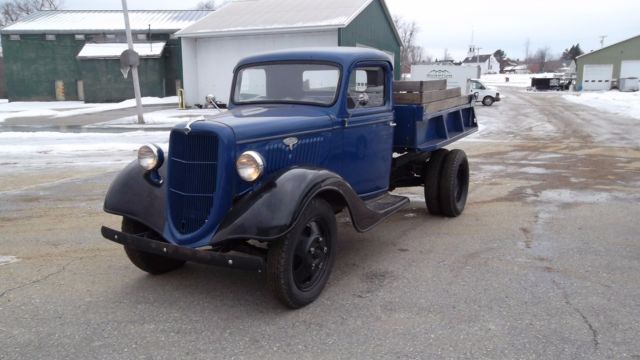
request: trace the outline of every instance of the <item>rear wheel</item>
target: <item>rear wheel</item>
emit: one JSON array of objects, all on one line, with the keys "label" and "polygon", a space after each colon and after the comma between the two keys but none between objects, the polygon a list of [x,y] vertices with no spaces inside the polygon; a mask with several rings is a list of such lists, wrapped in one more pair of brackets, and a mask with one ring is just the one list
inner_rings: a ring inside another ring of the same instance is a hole
[{"label": "rear wheel", "polygon": [[296,226],[286,235],[271,244],[267,258],[267,280],[269,286],[277,298],[285,305],[291,308],[300,308],[312,302],[318,298],[328,280],[334,262],[335,242],[337,235],[337,229],[335,217],[332,207],[325,201],[321,199],[314,199],[303,212]]},{"label": "rear wheel", "polygon": [[457,149],[451,151],[444,160],[440,182],[440,190],[439,192],[442,215],[449,217],[457,217],[462,213],[465,207],[468,194],[469,178],[469,165],[465,152]]},{"label": "rear wheel", "polygon": [[449,151],[445,149],[439,149],[432,153],[426,167],[424,185],[425,202],[429,212],[433,215],[440,215],[441,213],[440,199],[438,194],[440,186],[439,187],[442,166],[445,158]]},{"label": "rear wheel", "polygon": [[482,100],[482,104],[486,106],[491,106],[494,102],[495,101],[493,97],[489,96],[487,96]]},{"label": "rear wheel", "polygon": [[[132,263],[140,269],[153,275],[158,275],[172,271],[182,267],[185,263],[185,261],[177,260],[157,255],[144,252],[128,246],[124,246],[125,252]],[[129,234],[152,238],[154,240],[162,241],[162,239],[154,232],[144,225],[131,219],[124,217],[122,223],[122,231]]]}]

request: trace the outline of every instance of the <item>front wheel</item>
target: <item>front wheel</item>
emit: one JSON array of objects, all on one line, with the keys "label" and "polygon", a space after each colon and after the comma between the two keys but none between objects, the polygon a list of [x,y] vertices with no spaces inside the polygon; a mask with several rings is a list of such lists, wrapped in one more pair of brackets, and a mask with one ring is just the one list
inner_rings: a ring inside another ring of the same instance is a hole
[{"label": "front wheel", "polygon": [[485,106],[491,106],[494,102],[495,101],[493,97],[489,96],[487,96],[482,100],[482,104]]},{"label": "front wheel", "polygon": [[[152,275],[159,275],[181,268],[185,263],[185,261],[178,260],[144,252],[125,245],[124,249],[127,256],[134,265],[140,269]],[[155,240],[163,241],[160,237],[147,227],[131,219],[124,217],[122,223],[122,231],[129,234],[149,237]]]},{"label": "front wheel", "polygon": [[270,288],[278,299],[285,305],[294,309],[304,307],[318,298],[328,280],[334,262],[335,246],[337,231],[336,221],[333,209],[327,202],[321,199],[313,199],[302,213],[297,223],[289,233],[271,244],[267,257],[267,281]]}]

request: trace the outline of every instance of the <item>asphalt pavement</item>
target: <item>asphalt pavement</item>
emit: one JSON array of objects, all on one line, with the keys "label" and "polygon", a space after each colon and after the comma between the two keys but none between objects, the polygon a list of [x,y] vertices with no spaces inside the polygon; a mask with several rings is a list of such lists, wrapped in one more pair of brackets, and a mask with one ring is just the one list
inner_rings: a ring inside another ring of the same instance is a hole
[{"label": "asphalt pavement", "polygon": [[[559,94],[529,93],[519,89],[503,89],[504,100],[491,107],[477,107],[481,131],[467,140],[454,144],[468,153],[472,170],[469,201],[463,215],[452,220],[427,215],[420,187],[397,191],[410,197],[411,205],[368,233],[355,233],[345,216],[340,216],[337,260],[326,290],[314,304],[296,311],[284,309],[268,292],[264,275],[189,264],[181,270],[161,276],[149,276],[130,264],[121,247],[100,238],[100,225],[118,226],[120,219],[102,212],[102,199],[116,172],[113,167],[69,168],[43,167],[15,174],[15,190],[0,191],[0,265],[0,302],[0,359],[476,359],[640,359],[640,121],[565,102]],[[11,175],[4,174],[1,181],[11,181]]]}]

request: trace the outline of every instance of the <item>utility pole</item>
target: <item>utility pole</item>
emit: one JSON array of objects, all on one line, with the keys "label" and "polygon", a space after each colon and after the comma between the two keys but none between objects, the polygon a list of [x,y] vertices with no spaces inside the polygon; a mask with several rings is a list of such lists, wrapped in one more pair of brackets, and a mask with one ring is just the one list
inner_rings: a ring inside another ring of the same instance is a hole
[{"label": "utility pole", "polygon": [[[139,80],[138,67],[138,65],[131,66],[133,84],[138,118],[138,124],[145,124],[143,115],[143,111],[141,97],[140,85]],[[127,0],[122,0],[122,4],[124,16],[125,24],[126,35],[128,44],[128,49],[134,53],[133,40],[128,13]]]},{"label": "utility pole", "polygon": [[600,44],[602,49],[604,47],[604,43],[605,39],[609,36],[605,35],[601,35],[600,38]]}]

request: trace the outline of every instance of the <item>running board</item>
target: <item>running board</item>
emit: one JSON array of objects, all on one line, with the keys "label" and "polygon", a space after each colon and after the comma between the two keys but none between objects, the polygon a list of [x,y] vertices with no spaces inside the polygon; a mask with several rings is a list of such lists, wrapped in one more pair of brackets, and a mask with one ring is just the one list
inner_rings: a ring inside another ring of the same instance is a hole
[{"label": "running board", "polygon": [[365,232],[369,230],[379,223],[400,210],[410,202],[409,198],[402,196],[394,195],[387,193],[387,194],[362,202],[363,207],[357,206],[350,206],[349,208],[354,225],[357,231],[361,232]]}]

